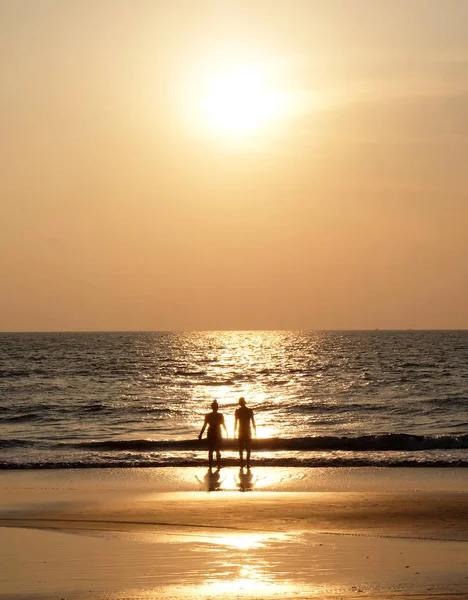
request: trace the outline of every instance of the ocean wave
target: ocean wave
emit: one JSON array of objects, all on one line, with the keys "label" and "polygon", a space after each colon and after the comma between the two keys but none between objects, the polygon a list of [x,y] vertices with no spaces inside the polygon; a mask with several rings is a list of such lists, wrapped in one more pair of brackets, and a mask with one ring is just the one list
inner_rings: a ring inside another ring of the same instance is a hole
[{"label": "ocean wave", "polygon": [[177,376],[190,377],[195,377],[199,376],[202,377],[207,375],[207,371],[201,370],[193,370],[179,369],[175,371],[175,375]]},{"label": "ocean wave", "polygon": [[[383,458],[378,456],[365,458],[366,457],[339,456],[303,458],[299,457],[264,457],[260,455],[252,459],[252,468],[259,467],[344,468],[349,467],[408,468],[468,468],[468,458],[464,457],[435,458],[421,461],[413,457],[406,458],[400,457],[393,459]],[[119,458],[111,459],[107,457],[100,460],[93,461],[88,458],[74,459],[27,461],[0,461],[0,470],[53,469],[135,468],[177,467],[181,468],[196,467],[206,467],[206,456],[177,458],[172,455],[168,457],[157,457],[151,460],[138,458]],[[238,457],[232,458],[223,456],[223,467],[239,467]]]},{"label": "ocean wave", "polygon": [[14,370],[0,370],[0,378],[26,378],[32,376],[46,376],[50,375],[50,371],[43,369],[37,368],[35,369],[30,369],[26,370],[22,369]]},{"label": "ocean wave", "polygon": [[78,408],[78,410],[85,412],[98,412],[105,411],[110,409],[110,407],[100,403],[93,403],[95,404],[91,404],[83,406]]},{"label": "ocean wave", "polygon": [[38,421],[43,418],[43,414],[33,413],[25,414],[12,416],[8,416],[0,418],[0,423],[15,423],[33,421]]},{"label": "ocean wave", "polygon": [[157,407],[150,404],[145,405],[132,407],[132,412],[136,414],[150,414],[153,416],[157,415],[166,416],[176,412],[178,412],[172,408],[166,407]]},{"label": "ocean wave", "polygon": [[[321,451],[332,450],[355,451],[413,451],[438,450],[468,449],[468,435],[446,435],[434,436],[402,434],[383,434],[352,437],[319,436],[296,438],[276,438],[252,439],[252,449],[258,451]],[[95,451],[176,451],[199,450],[207,445],[206,440],[189,439],[178,440],[127,439],[123,440],[94,441],[75,444],[60,444],[70,447]],[[237,450],[237,441],[233,439],[223,439],[223,447],[228,450]]]},{"label": "ocean wave", "polygon": [[468,405],[468,398],[464,395],[462,396],[452,396],[435,398],[430,400],[426,401],[428,404],[433,405],[444,410],[452,408],[466,408]]},{"label": "ocean wave", "polygon": [[10,449],[20,447],[25,447],[32,446],[35,444],[34,443],[28,440],[16,439],[4,440],[0,439],[0,449]]},{"label": "ocean wave", "polygon": [[337,414],[352,411],[376,411],[385,412],[389,408],[381,404],[372,404],[365,402],[344,402],[336,404],[321,403],[318,401],[308,404],[292,404],[285,408],[285,412],[292,414],[312,414],[316,413],[321,414],[326,413]]}]

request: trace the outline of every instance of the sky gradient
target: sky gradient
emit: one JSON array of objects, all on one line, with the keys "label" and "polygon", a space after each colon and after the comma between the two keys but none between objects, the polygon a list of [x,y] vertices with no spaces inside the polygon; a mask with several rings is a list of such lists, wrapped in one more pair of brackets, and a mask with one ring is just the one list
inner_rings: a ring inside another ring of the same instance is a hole
[{"label": "sky gradient", "polygon": [[[466,0],[235,0],[135,1],[3,0],[0,11],[0,331],[274,329],[468,328],[468,13]],[[199,108],[213,75],[252,65],[263,68],[270,84],[286,98],[288,109],[251,134],[237,136],[211,130]]]}]

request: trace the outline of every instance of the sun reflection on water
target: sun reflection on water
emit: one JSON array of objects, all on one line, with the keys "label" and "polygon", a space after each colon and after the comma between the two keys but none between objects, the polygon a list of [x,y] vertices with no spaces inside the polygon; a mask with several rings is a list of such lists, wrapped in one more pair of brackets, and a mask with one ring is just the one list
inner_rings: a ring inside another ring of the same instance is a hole
[{"label": "sun reflection on water", "polygon": [[[234,413],[239,397],[244,396],[248,404],[256,413],[258,437],[267,438],[278,436],[280,432],[274,421],[275,405],[280,401],[279,397],[269,394],[265,385],[276,377],[282,377],[277,369],[278,361],[282,359],[284,337],[275,332],[268,332],[268,344],[265,343],[265,332],[208,332],[203,337],[203,372],[194,373],[194,378],[201,378],[203,385],[197,385],[192,390],[192,396],[189,403],[191,410],[190,425],[195,429],[199,427],[203,414],[207,412],[212,401],[217,400],[225,417],[229,437],[233,437]],[[197,348],[193,348],[194,354],[197,355]],[[196,343],[198,338],[191,342]]]}]

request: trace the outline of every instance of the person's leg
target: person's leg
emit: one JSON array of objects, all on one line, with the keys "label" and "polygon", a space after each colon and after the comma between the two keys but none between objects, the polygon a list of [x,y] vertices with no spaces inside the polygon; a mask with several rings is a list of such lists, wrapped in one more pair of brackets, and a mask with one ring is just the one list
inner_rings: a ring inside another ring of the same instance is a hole
[{"label": "person's leg", "polygon": [[214,444],[214,448],[216,452],[217,467],[218,471],[221,467],[221,459],[222,439],[217,437]]},{"label": "person's leg", "polygon": [[244,446],[244,440],[241,438],[240,437],[238,441],[239,445],[239,453],[240,463],[240,467],[243,468],[244,464],[243,454]]},{"label": "person's leg", "polygon": [[250,440],[246,440],[246,459],[247,467],[249,470],[250,466],[251,448],[251,444]]},{"label": "person's leg", "polygon": [[210,449],[208,454],[209,462],[209,467],[210,471],[212,469],[213,459],[213,451],[214,450]]}]

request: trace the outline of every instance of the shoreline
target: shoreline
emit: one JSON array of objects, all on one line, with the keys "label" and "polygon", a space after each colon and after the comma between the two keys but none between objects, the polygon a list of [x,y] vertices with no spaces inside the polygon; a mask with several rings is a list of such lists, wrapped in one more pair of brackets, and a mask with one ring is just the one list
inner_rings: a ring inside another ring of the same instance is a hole
[{"label": "shoreline", "polygon": [[377,469],[373,468],[305,469],[253,467],[251,473],[256,479],[253,489],[247,490],[233,486],[238,469],[221,469],[225,487],[209,493],[205,484],[206,468],[122,469],[0,472],[0,524],[3,543],[0,552],[0,599],[73,600],[103,600],[171,598],[277,598],[442,598],[449,593],[452,598],[468,598],[468,477],[460,477],[460,469]]},{"label": "shoreline", "polygon": [[[256,464],[254,460],[250,473],[253,477],[252,488],[258,491],[368,491],[455,491],[468,492],[468,467],[386,466],[291,466],[287,465],[265,466]],[[149,489],[154,490],[156,485],[159,491],[207,491],[208,464],[206,460],[200,465],[181,466],[175,465],[165,465],[161,467],[136,467],[129,465],[122,467],[81,467],[0,469],[0,489],[13,485],[24,483],[34,488],[39,482],[56,487],[72,484],[78,487],[89,486],[91,490],[96,483],[102,483],[103,491],[109,486],[133,489]],[[225,461],[223,456],[220,475],[231,490],[237,487],[232,483],[240,471],[238,457],[233,463]]]},{"label": "shoreline", "polygon": [[[341,469],[365,468],[386,469],[468,469],[468,451],[464,447],[451,450],[415,450],[411,451],[385,450],[366,451],[350,450],[315,450],[311,451],[291,450],[253,451],[252,468]],[[107,469],[138,469],[177,468],[182,469],[201,468],[207,465],[207,448],[202,447],[194,451],[179,450],[158,452],[158,458],[145,459],[137,458],[133,453],[138,450],[130,449],[128,456],[100,459],[92,455],[86,455],[58,460],[49,456],[35,461],[26,461],[10,457],[2,462],[0,459],[0,473],[10,471],[26,471],[75,469],[80,470]],[[240,465],[237,451],[223,449],[222,454],[222,466],[226,468],[234,468]]]}]

